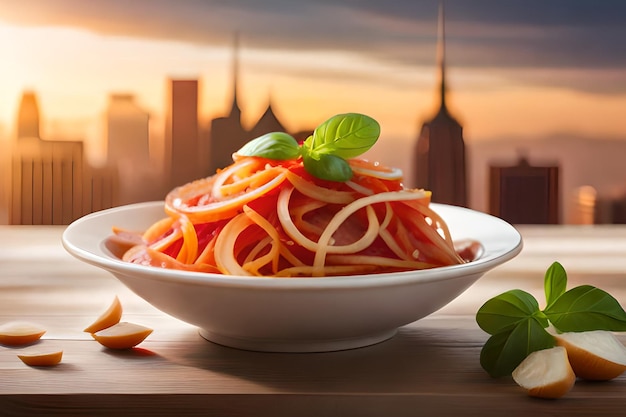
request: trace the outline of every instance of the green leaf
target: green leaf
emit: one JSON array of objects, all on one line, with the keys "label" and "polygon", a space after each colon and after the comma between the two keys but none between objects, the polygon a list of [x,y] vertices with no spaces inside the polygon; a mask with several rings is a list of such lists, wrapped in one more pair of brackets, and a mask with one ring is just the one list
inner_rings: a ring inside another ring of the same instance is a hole
[{"label": "green leaf", "polygon": [[325,180],[343,182],[350,180],[352,177],[353,173],[347,161],[340,157],[330,154],[319,154],[314,157],[307,152],[303,152],[303,163],[305,170],[315,177]]},{"label": "green leaf", "polygon": [[375,120],[365,115],[354,113],[347,113],[334,116],[327,120],[315,129],[314,133],[300,146],[292,136],[281,132],[272,132],[252,140],[237,151],[238,155],[260,157],[276,160],[291,160],[302,156],[305,169],[315,177],[326,180],[344,182],[352,178],[353,173],[346,159],[358,156],[370,149],[377,140],[380,134],[380,126]]},{"label": "green leaf", "polygon": [[626,331],[626,313],[616,299],[606,292],[598,288],[588,285],[583,285],[571,289],[563,294],[551,305],[543,311],[556,329],[562,332],[575,332],[597,330],[620,331]]},{"label": "green leaf", "polygon": [[566,290],[567,282],[567,275],[565,270],[561,264],[555,261],[548,269],[545,274],[544,281],[544,288],[547,306],[551,306]]},{"label": "green leaf", "polygon": [[535,351],[552,347],[555,345],[555,338],[544,329],[543,324],[534,318],[529,318],[520,322],[509,331],[501,332],[494,335],[489,338],[481,350],[480,359],[481,366],[493,377],[507,376],[531,353]]},{"label": "green leaf", "polygon": [[377,121],[366,115],[354,113],[348,113],[346,114],[340,114],[332,117],[317,127],[312,135],[305,143],[306,147],[318,154],[331,154],[344,158],[353,158],[364,153],[372,147],[378,139],[380,132],[380,126]]},{"label": "green leaf", "polygon": [[487,301],[478,311],[476,315],[476,320],[480,328],[492,335],[503,332],[508,332],[522,322],[532,317],[536,317],[544,327],[548,326],[547,321],[541,312],[539,308],[537,300],[530,294],[524,291],[518,289],[514,289],[501,294]]},{"label": "green leaf", "polygon": [[482,348],[480,360],[483,367],[493,377],[509,375],[530,352],[555,346],[555,339],[545,329],[551,323],[556,330],[562,332],[574,332],[598,330],[617,331],[626,331],[626,313],[617,300],[605,291],[589,285],[578,286],[566,292],[567,274],[561,263],[554,262],[546,272],[544,279],[544,288],[547,304],[544,310],[540,311],[536,299],[531,295],[521,290],[511,290],[489,300],[477,311],[476,320],[481,328],[492,335]]},{"label": "green leaf", "polygon": [[300,155],[300,146],[294,138],[288,134],[283,132],[271,132],[250,141],[237,151],[238,154],[244,156],[250,156],[266,158],[276,160],[289,160],[298,158]]}]

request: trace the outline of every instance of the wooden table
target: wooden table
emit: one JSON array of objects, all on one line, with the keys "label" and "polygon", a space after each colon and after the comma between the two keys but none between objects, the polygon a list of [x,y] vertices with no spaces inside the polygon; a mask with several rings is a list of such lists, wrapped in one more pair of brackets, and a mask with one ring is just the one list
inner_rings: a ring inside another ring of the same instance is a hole
[{"label": "wooden table", "polygon": [[[70,257],[61,246],[62,227],[0,226],[0,323],[12,320],[29,320],[48,328],[40,345],[57,346],[65,351],[62,363],[52,368],[35,368],[24,365],[16,356],[20,349],[0,346],[0,416],[50,415],[57,416],[151,415],[282,416],[359,416],[514,415],[533,416],[626,415],[626,374],[606,384],[579,381],[566,397],[554,401],[529,398],[510,378],[492,379],[479,366],[479,352],[488,336],[475,325],[474,313],[486,299],[512,288],[526,289],[543,302],[543,272],[556,259],[569,271],[570,286],[587,283],[606,289],[626,305],[626,227],[520,227],[526,245],[519,257],[491,272],[451,304],[431,316],[404,327],[391,340],[366,348],[330,353],[304,354],[257,353],[220,346],[203,340],[194,327],[163,314],[125,288],[112,275]],[[107,307],[117,294],[125,308],[123,319],[152,327],[155,331],[136,350],[108,351],[81,331]],[[626,344],[626,334],[619,337]]]}]

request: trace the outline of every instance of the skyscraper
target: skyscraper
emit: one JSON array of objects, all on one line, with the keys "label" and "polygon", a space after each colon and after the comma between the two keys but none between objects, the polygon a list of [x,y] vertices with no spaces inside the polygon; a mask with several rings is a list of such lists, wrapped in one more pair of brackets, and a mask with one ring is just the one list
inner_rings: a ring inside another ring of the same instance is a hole
[{"label": "skyscraper", "polygon": [[505,220],[513,224],[558,224],[560,220],[559,176],[560,168],[557,162],[542,166],[532,165],[524,155],[520,155],[518,162],[514,165],[489,165],[489,213]]},{"label": "skyscraper", "polygon": [[40,138],[40,119],[38,105],[36,96],[33,91],[25,91],[22,95],[18,110],[17,129],[17,139],[26,138]]},{"label": "skyscraper", "polygon": [[246,130],[241,124],[241,111],[238,101],[239,55],[239,40],[237,35],[235,38],[232,69],[232,101],[229,114],[223,117],[216,118],[211,121],[211,132],[210,137],[208,175],[215,173],[215,171],[232,163],[232,154],[250,140],[267,133],[275,131],[284,131],[284,127],[275,114],[270,99],[264,113],[250,130]]},{"label": "skyscraper", "polygon": [[438,112],[433,119],[423,124],[417,143],[414,163],[415,181],[415,187],[424,188],[432,191],[432,200],[435,202],[463,206],[467,206],[467,191],[465,146],[463,138],[462,126],[450,113],[446,104],[445,51],[445,20],[443,4],[440,2],[438,29],[438,63],[440,74],[440,104]]},{"label": "skyscraper", "polygon": [[209,155],[210,163],[208,166],[209,175],[213,174],[217,169],[222,168],[232,163],[232,154],[250,139],[249,135],[243,127],[241,123],[241,111],[238,101],[239,56],[239,39],[236,35],[234,45],[232,68],[232,101],[229,113],[227,116],[216,118],[211,121],[211,132],[209,150]]},{"label": "skyscraper", "polygon": [[160,166],[155,166],[150,162],[149,143],[149,114],[136,103],[133,95],[117,93],[110,96],[107,112],[107,167],[114,172],[119,179],[115,201],[116,205],[132,203],[161,198],[163,191],[160,186],[162,173]]},{"label": "skyscraper", "polygon": [[166,122],[165,147],[165,155],[166,177],[170,181],[169,186],[172,188],[197,179],[200,174],[198,167],[198,154],[199,144],[198,135],[199,131],[198,122],[198,79],[171,79],[169,86],[169,109]]},{"label": "skyscraper", "polygon": [[118,165],[130,159],[135,164],[144,164],[148,162],[149,158],[149,114],[138,106],[135,102],[134,96],[130,94],[111,94],[107,111],[107,165]]}]

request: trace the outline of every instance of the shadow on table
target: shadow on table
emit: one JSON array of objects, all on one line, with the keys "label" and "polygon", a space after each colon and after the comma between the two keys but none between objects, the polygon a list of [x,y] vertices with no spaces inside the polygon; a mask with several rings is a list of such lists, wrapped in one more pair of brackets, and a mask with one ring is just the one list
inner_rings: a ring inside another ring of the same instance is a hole
[{"label": "shadow on table", "polygon": [[[474,340],[462,330],[412,327],[400,328],[393,338],[372,346],[350,350],[321,353],[272,353],[247,351],[221,346],[208,341],[204,344],[194,344],[192,349],[169,358],[181,364],[226,374],[268,387],[293,392],[342,392],[346,393],[365,392],[382,389],[389,392],[413,392],[417,389],[442,389],[454,391],[469,380],[489,380],[479,363],[479,354],[484,340]],[[457,381],[459,386],[451,385],[449,381]],[[449,377],[451,373],[458,374],[453,378]]]}]

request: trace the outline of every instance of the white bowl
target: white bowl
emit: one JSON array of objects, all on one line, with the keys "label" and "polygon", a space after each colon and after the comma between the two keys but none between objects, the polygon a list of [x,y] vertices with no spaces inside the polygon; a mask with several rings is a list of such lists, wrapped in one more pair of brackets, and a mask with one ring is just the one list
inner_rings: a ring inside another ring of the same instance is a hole
[{"label": "white bowl", "polygon": [[135,293],[160,310],[181,320],[199,327],[202,337],[219,344],[249,350],[283,352],[316,352],[349,349],[377,343],[392,337],[399,327],[429,315],[452,301],[489,270],[511,259],[521,251],[522,239],[517,230],[503,220],[480,212],[453,206],[432,204],[432,208],[441,215],[448,225],[455,240],[470,238],[480,241],[484,250],[479,259],[465,264],[424,270],[354,276],[315,278],[253,278],[171,270],[126,263],[113,256],[103,244],[114,226],[141,231],[165,215],[162,201],[123,206],[90,214],[70,224],[63,234],[63,244],[67,251],[79,259],[109,271]]}]

